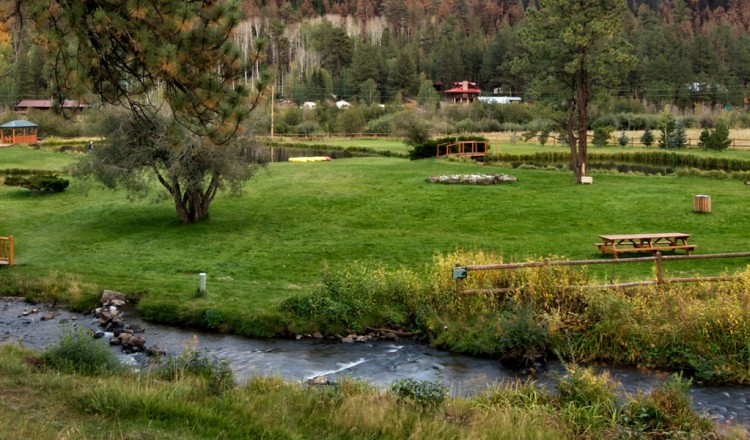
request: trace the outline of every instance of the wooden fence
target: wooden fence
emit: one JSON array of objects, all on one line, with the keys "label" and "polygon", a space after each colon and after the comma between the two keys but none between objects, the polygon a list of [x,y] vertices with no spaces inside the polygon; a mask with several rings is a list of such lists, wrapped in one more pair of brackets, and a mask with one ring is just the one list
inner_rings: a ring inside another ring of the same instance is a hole
[{"label": "wooden fence", "polygon": [[663,265],[665,261],[689,260],[698,260],[732,258],[750,257],[750,252],[713,254],[695,255],[663,255],[658,251],[655,256],[618,259],[579,260],[561,261],[551,261],[547,259],[537,262],[497,264],[489,265],[466,265],[456,264],[452,274],[457,283],[458,292],[463,295],[468,295],[488,293],[505,293],[517,289],[513,287],[490,289],[474,289],[466,290],[462,289],[463,281],[471,271],[496,270],[507,270],[536,267],[571,266],[583,266],[603,264],[624,264],[640,262],[654,262],[655,266],[656,279],[652,280],[596,285],[556,286],[562,289],[567,290],[602,289],[610,289],[682,283],[730,281],[739,279],[739,276],[692,277],[672,278],[665,278],[663,272]]},{"label": "wooden fence", "polygon": [[[534,137],[525,142],[523,141],[521,132],[494,132],[492,133],[477,133],[474,135],[485,136],[493,143],[539,143],[538,138]],[[750,149],[750,139],[731,139],[730,149],[745,150]],[[628,138],[627,147],[646,147],[640,140],[640,136],[631,132],[627,134]],[[563,139],[556,136],[551,133],[546,141],[546,145],[567,147]],[[699,148],[699,139],[686,137],[686,148]],[[614,133],[609,139],[607,145],[614,146],[619,146],[617,139],[620,133]],[[654,131],[655,138],[651,148],[657,148],[658,138],[658,132]],[[587,138],[589,146],[592,146],[593,135],[589,134]]]}]

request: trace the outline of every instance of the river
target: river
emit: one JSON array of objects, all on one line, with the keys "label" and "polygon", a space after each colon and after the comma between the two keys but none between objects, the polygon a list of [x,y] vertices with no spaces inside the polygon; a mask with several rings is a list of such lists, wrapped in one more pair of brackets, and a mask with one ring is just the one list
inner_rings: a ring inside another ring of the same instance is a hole
[{"label": "river", "polygon": [[[127,315],[127,321],[132,325],[144,325],[147,346],[157,346],[171,355],[178,355],[190,346],[230,363],[238,380],[243,381],[255,375],[276,375],[291,381],[303,381],[318,376],[325,376],[332,382],[344,377],[361,379],[379,387],[386,387],[397,380],[405,378],[420,380],[439,381],[448,386],[453,396],[471,396],[495,384],[529,377],[515,370],[507,369],[494,360],[447,353],[411,340],[385,341],[371,341],[363,343],[346,343],[305,338],[298,340],[276,339],[254,339],[233,335],[216,334],[142,322],[137,316]],[[74,313],[61,309],[31,305],[15,298],[0,298],[0,342],[18,342],[27,347],[41,350],[56,343],[67,325],[93,329],[97,328],[92,316]],[[750,386],[693,386],[690,391],[694,407],[716,421],[742,425],[750,429]],[[663,373],[645,372],[630,368],[601,367],[620,383],[625,392],[649,391],[665,377]],[[564,367],[555,361],[533,376],[542,386],[552,384],[556,376],[564,372]],[[117,352],[123,361],[136,365],[143,360],[138,357]],[[33,307],[41,308],[38,312],[23,316]],[[50,312],[55,313],[52,319],[42,319]]]}]

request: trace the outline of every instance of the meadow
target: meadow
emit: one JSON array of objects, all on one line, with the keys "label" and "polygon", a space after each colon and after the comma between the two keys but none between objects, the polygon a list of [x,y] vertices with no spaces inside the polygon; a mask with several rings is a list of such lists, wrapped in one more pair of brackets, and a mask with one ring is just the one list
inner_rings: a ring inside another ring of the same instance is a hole
[{"label": "meadow", "polygon": [[[598,258],[597,234],[677,231],[690,233],[699,253],[737,252],[750,250],[750,237],[746,234],[749,188],[741,182],[686,177],[597,174],[592,186],[574,185],[568,172],[481,167],[471,163],[429,160],[413,161],[390,158],[354,158],[321,163],[274,163],[247,184],[242,195],[221,194],[212,206],[209,222],[180,226],[168,199],[132,200],[123,192],[113,192],[95,184],[74,181],[68,190],[59,194],[37,194],[15,187],[0,187],[1,235],[15,235],[17,266],[12,271],[24,277],[71,277],[85,285],[117,290],[133,295],[188,300],[194,296],[199,271],[208,274],[208,295],[197,302],[214,302],[250,310],[268,308],[291,294],[309,289],[318,280],[323,263],[333,268],[355,261],[376,262],[391,268],[402,266],[416,269],[431,262],[435,254],[447,254],[459,249],[492,251],[513,262],[546,257],[578,259]],[[62,168],[77,156],[15,147],[0,149],[0,168]],[[490,186],[452,186],[426,183],[427,176],[465,173],[510,173],[519,179],[514,184]],[[717,272],[742,267],[747,261],[723,260],[671,266],[678,270]],[[628,278],[650,274],[651,266],[619,265],[607,277]],[[691,212],[694,194],[711,194],[714,212],[706,215]]]}]

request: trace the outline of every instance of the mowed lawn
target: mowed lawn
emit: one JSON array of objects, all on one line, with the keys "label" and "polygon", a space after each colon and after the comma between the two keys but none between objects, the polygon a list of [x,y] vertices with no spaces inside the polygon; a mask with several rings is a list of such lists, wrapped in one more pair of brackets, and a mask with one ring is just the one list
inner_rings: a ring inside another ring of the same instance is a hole
[{"label": "mowed lawn", "polygon": [[[372,262],[390,267],[405,266],[419,270],[438,253],[449,253],[458,248],[495,251],[509,262],[543,257],[579,259],[600,258],[595,245],[599,234],[654,232],[691,232],[690,242],[699,245],[698,253],[749,251],[750,187],[742,182],[692,178],[596,174],[593,185],[574,185],[570,173],[527,169],[509,170],[448,161],[383,158],[355,158],[313,163],[274,163],[247,184],[242,195],[221,194],[212,205],[210,221],[192,225],[179,225],[170,200],[128,200],[126,193],[74,181],[63,194],[36,195],[20,188],[0,186],[0,235],[15,235],[17,273],[35,278],[66,274],[94,287],[155,296],[169,301],[194,298],[200,271],[208,274],[208,295],[200,301],[262,310],[293,294],[305,292],[318,280],[324,263],[334,270],[352,261]],[[510,173],[519,179],[513,184],[490,186],[457,186],[426,183],[428,175],[478,173]],[[668,263],[667,270],[677,275],[696,272],[712,275],[747,265],[749,259]],[[0,150],[0,168],[14,168],[12,156],[19,154],[35,168],[56,160],[56,168],[75,157],[28,150]],[[591,269],[608,278],[652,277],[652,265],[640,264]],[[692,213],[695,194],[712,195],[712,214]]]}]

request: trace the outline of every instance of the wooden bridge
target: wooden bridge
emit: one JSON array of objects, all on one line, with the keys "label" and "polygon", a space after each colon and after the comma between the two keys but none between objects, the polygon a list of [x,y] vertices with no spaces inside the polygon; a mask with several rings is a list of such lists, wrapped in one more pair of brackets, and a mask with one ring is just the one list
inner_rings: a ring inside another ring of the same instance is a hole
[{"label": "wooden bridge", "polygon": [[490,145],[488,141],[457,141],[455,142],[443,143],[437,145],[436,157],[441,158],[457,156],[476,158],[483,157],[490,151]]}]

